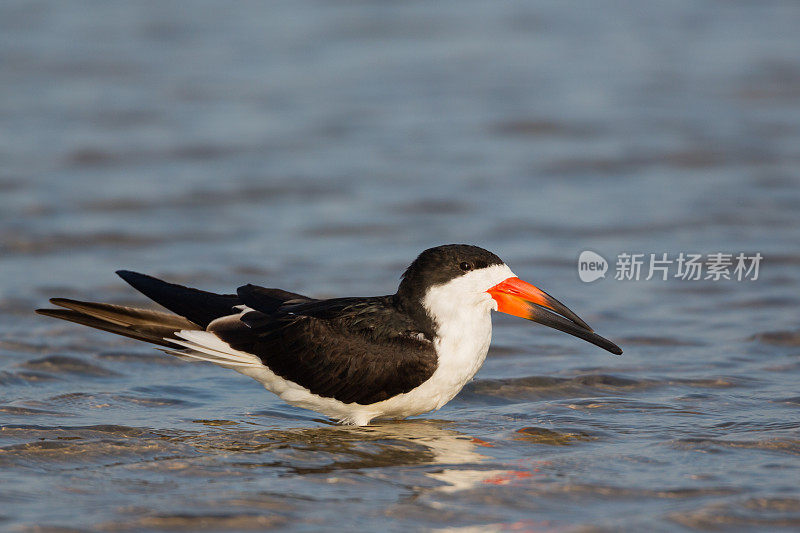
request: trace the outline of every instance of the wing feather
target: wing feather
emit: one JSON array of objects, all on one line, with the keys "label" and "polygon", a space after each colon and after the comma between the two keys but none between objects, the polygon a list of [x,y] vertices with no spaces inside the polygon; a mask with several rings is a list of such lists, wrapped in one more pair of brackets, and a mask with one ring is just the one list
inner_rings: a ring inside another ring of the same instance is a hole
[{"label": "wing feather", "polygon": [[426,381],[437,368],[437,356],[432,344],[416,332],[410,319],[393,309],[386,297],[321,300],[283,307],[272,316],[252,311],[245,313],[250,319],[237,325],[227,321],[209,329],[236,351],[255,354],[271,371],[283,378],[298,384],[323,397],[331,397],[346,403],[372,404],[411,390]]}]

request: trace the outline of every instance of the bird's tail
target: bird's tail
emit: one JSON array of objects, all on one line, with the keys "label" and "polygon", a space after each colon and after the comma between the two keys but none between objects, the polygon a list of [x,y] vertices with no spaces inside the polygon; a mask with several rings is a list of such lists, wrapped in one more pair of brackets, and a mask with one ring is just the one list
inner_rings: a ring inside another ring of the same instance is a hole
[{"label": "bird's tail", "polygon": [[37,309],[35,313],[78,323],[91,327],[166,347],[174,349],[183,348],[179,343],[169,341],[173,338],[177,339],[177,333],[183,330],[197,330],[198,326],[183,317],[173,314],[138,308],[103,303],[85,302],[62,298],[51,298],[50,302],[65,309]]},{"label": "bird's tail", "polygon": [[161,346],[163,351],[185,360],[210,362],[236,370],[262,367],[261,361],[254,355],[235,350],[212,333],[198,328],[196,324],[183,317],[174,314],[138,308],[103,303],[85,302],[62,298],[54,298],[49,301],[65,309],[36,309],[38,314],[66,320]]}]

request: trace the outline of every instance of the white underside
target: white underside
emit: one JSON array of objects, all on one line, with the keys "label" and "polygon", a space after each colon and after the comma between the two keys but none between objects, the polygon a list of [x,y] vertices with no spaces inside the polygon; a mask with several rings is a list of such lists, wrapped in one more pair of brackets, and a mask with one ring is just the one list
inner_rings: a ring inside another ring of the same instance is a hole
[{"label": "white underside", "polygon": [[428,291],[423,303],[438,325],[434,345],[438,358],[438,367],[429,379],[409,392],[372,404],[343,403],[335,399],[319,396],[298,384],[280,377],[271,371],[255,355],[235,350],[212,332],[195,330],[184,330],[176,333],[182,340],[169,339],[185,347],[181,350],[164,350],[186,360],[212,362],[252,377],[289,404],[318,412],[345,424],[366,425],[375,418],[403,418],[439,409],[454,397],[482,366],[489,348],[492,330],[490,312],[497,306],[485,290],[514,275],[506,265],[497,265],[468,273],[446,284],[434,287]]}]

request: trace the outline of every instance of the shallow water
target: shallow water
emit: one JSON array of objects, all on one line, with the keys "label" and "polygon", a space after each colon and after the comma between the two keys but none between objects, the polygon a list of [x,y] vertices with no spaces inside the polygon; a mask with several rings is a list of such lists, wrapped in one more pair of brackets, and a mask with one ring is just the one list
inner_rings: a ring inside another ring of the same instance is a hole
[{"label": "shallow water", "polygon": [[[660,5],[475,2],[145,4],[107,1],[94,3],[3,2],[0,19],[0,528],[21,531],[236,530],[279,528],[310,530],[351,528],[534,531],[800,529],[800,322],[800,249],[800,71],[799,6],[791,2],[671,3]],[[423,248],[447,242],[473,242],[498,252],[518,274],[558,297],[626,351],[618,358],[571,337],[510,317],[496,316],[492,352],[474,381],[440,411],[408,421],[359,428],[337,427],[313,413],[285,405],[246,377],[209,365],[184,363],[133,341],[32,315],[52,295],[141,305],[145,300],[113,275],[115,268],[133,269],[211,290],[229,291],[247,281],[322,296],[391,293],[407,263]],[[619,252],[761,253],[764,257],[757,281],[616,281],[612,275],[588,285],[578,280],[576,258],[587,248],[612,260]]]}]

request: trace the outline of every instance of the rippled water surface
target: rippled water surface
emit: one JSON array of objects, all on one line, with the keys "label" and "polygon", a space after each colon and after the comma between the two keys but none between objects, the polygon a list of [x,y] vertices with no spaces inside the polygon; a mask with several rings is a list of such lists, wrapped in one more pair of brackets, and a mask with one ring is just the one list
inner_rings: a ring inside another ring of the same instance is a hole
[{"label": "rippled water surface", "polygon": [[[536,3],[460,2],[2,2],[0,20],[0,528],[13,531],[300,530],[385,529],[546,531],[800,529],[800,282],[800,37],[800,6],[794,2]],[[522,277],[546,289],[626,350],[620,358],[568,336],[513,317],[496,316],[492,351],[476,379],[440,411],[410,420],[361,428],[338,427],[310,412],[285,405],[248,378],[212,365],[183,363],[140,343],[32,314],[52,295],[141,305],[146,301],[112,274],[121,267],[224,292],[249,282],[323,296],[392,293],[403,269],[421,249],[446,242],[471,242],[494,250]],[[620,253],[760,253],[765,257],[756,281],[616,281],[612,273],[589,285],[578,280],[576,258],[586,248],[613,260]]]}]

